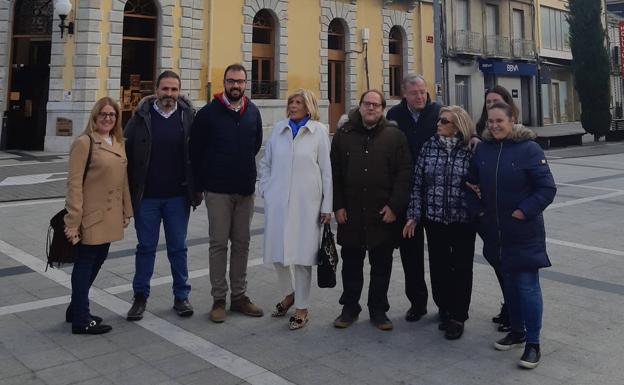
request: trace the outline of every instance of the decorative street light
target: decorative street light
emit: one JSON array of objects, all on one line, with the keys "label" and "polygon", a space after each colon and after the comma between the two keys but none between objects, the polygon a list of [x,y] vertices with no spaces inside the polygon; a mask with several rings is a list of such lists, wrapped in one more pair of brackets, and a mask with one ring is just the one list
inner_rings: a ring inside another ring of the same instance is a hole
[{"label": "decorative street light", "polygon": [[70,21],[68,24],[65,24],[65,20],[67,16],[71,11],[72,7],[70,0],[55,0],[54,6],[57,14],[58,14],[61,21],[59,25],[61,32],[61,40],[63,37],[64,32],[66,29],[68,35],[74,35],[74,23]]}]

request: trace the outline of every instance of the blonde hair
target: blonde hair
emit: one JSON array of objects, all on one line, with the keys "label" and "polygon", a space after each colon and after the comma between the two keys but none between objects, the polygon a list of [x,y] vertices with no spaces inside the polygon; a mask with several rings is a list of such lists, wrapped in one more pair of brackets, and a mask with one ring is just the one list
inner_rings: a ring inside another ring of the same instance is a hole
[{"label": "blonde hair", "polygon": [[90,135],[95,132],[97,132],[97,122],[98,116],[102,109],[106,106],[110,106],[114,108],[116,116],[115,124],[110,134],[115,138],[117,142],[122,143],[123,141],[123,134],[121,124],[122,118],[120,108],[118,104],[115,100],[110,97],[106,96],[98,100],[93,107],[90,113],[89,119],[87,123],[86,127],[82,134],[85,135]]},{"label": "blonde hair", "polygon": [[291,103],[292,99],[298,96],[303,99],[304,105],[308,112],[310,119],[318,121],[320,117],[319,109],[317,99],[314,93],[307,89],[300,88],[294,91],[288,97],[286,112],[288,117],[288,105]]},{"label": "blonde hair", "polygon": [[440,109],[440,115],[445,112],[451,115],[451,121],[457,129],[462,136],[462,140],[465,145],[467,145],[475,133],[475,126],[470,116],[462,107],[455,105],[445,106]]}]

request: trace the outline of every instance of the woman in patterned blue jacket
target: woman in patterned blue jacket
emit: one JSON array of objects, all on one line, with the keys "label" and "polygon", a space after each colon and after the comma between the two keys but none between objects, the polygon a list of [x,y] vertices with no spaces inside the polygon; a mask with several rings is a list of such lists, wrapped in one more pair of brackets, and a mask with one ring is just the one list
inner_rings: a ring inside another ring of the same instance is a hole
[{"label": "woman in patterned blue jacket", "polygon": [[492,258],[499,260],[503,278],[505,302],[508,307],[511,323],[511,332],[493,345],[498,350],[507,350],[527,344],[519,364],[523,368],[535,368],[540,360],[540,334],[542,319],[542,296],[539,281],[539,269],[551,265],[546,252],[544,220],[542,213],[553,200],[556,192],[555,183],[544,154],[539,145],[532,140],[535,136],[533,132],[521,126],[514,125],[512,108],[505,103],[497,102],[488,108],[488,128],[483,135],[484,140],[478,147],[471,163],[469,181],[479,195],[480,200],[472,199],[475,194],[469,194],[469,201],[475,215],[479,217],[479,232],[484,242],[483,252],[488,260]]},{"label": "woman in patterned blue jacket", "polygon": [[467,197],[466,177],[468,173],[471,156],[468,144],[475,131],[473,122],[467,112],[457,105],[441,108],[437,126],[437,132],[422,148],[415,166],[415,178],[403,234],[404,238],[413,236],[417,223],[424,222],[428,244],[432,294],[434,300],[439,309],[440,320],[439,329],[445,331],[445,338],[452,340],[460,338],[464,329],[464,322],[467,320],[472,288],[472,270],[476,232],[469,215]]}]

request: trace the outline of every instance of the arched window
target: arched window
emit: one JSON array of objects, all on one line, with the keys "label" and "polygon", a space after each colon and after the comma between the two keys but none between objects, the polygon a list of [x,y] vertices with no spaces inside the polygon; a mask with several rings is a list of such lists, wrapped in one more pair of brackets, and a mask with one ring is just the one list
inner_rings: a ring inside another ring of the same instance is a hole
[{"label": "arched window", "polygon": [[345,112],[346,105],[345,102],[345,29],[343,23],[340,19],[333,19],[328,27],[328,96],[330,104],[329,107],[329,120],[331,132],[335,132],[336,126],[339,119]]},{"label": "arched window", "polygon": [[390,30],[389,37],[389,81],[390,97],[399,98],[401,97],[401,83],[403,75],[403,39],[401,31],[399,27],[395,26]]},{"label": "arched window", "polygon": [[156,68],[156,50],[158,26],[158,9],[152,0],[128,0],[124,9],[121,78],[121,104],[123,112],[123,125],[130,118],[131,112],[138,104],[142,97],[153,93]]},{"label": "arched window", "polygon": [[275,70],[275,21],[271,13],[265,9],[261,9],[255,16],[253,20],[252,43],[252,76],[251,91],[252,97],[259,98],[276,98],[278,89],[274,74]]}]

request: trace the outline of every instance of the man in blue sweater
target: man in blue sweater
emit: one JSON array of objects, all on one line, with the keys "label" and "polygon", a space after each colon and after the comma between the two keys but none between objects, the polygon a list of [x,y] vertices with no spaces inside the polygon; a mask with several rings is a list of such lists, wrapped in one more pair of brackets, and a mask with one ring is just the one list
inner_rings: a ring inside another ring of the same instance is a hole
[{"label": "man in blue sweater", "polygon": [[[401,103],[391,108],[387,114],[387,119],[396,122],[407,138],[413,161],[416,162],[422,146],[436,133],[437,122],[440,108],[439,104],[431,101],[427,92],[425,79],[420,75],[408,75],[403,80],[402,85],[403,99]],[[424,232],[422,223],[418,223],[414,236],[410,238],[402,238],[400,246],[400,253],[405,276],[405,288],[406,294],[411,303],[411,308],[407,311],[405,319],[409,322],[418,321],[427,311],[427,305],[428,293],[424,275]]]},{"label": "man in blue sweater", "polygon": [[191,288],[188,283],[187,250],[186,241],[190,207],[196,207],[202,200],[194,195],[193,181],[189,160],[188,140],[193,119],[194,111],[191,102],[180,94],[180,77],[174,71],[164,71],[158,78],[156,85],[156,95],[144,98],[137,107],[133,116],[126,125],[124,132],[126,151],[128,162],[128,177],[132,203],[135,214],[134,222],[138,240],[135,261],[135,273],[133,281],[134,302],[127,315],[127,320],[134,321],[142,319],[150,292],[150,282],[154,268],[156,249],[158,244],[161,221],[164,227],[167,249],[173,280],[174,309],[179,316],[186,317],[193,315],[193,309],[188,299]]},{"label": "man in blue sweater", "polygon": [[254,195],[257,172],[255,158],[262,144],[262,122],[259,110],[244,94],[247,82],[247,71],[241,64],[232,64],[226,68],[223,81],[224,92],[215,94],[212,102],[203,107],[198,113],[192,127],[190,143],[192,169],[197,182],[196,191],[198,195],[205,191],[205,201],[208,213],[209,231],[209,261],[210,279],[212,287],[211,293],[214,300],[210,318],[213,322],[220,323],[226,319],[225,304],[228,289],[226,275],[228,255],[228,242],[231,242],[229,273],[231,293],[231,310],[250,316],[261,317],[264,311],[250,301],[246,294],[247,285],[246,276],[250,237],[250,227],[254,209]]}]

